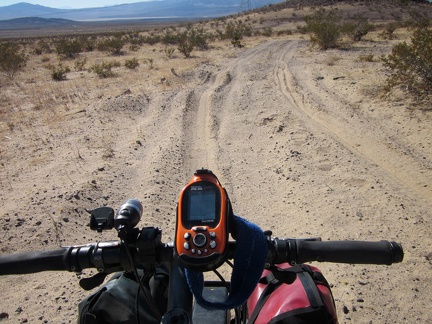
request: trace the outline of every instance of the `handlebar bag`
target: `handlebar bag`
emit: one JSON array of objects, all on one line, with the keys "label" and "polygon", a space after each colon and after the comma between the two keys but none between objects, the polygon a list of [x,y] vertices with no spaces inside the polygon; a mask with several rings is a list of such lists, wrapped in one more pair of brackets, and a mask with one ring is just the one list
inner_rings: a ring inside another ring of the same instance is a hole
[{"label": "handlebar bag", "polygon": [[286,263],[264,270],[261,280],[248,300],[247,304],[249,324],[275,323],[280,324],[293,324],[322,323],[337,324],[337,316],[334,301],[329,284],[318,268],[303,264],[292,266]]},{"label": "handlebar bag", "polygon": [[[160,323],[160,319],[155,316],[148,305],[140,288],[132,273],[121,272],[113,275],[108,282],[101,287],[94,293],[79,303],[78,324],[108,324],[113,323],[118,324],[155,323]],[[161,314],[166,313],[168,285],[168,272],[160,269],[144,284],[149,291]],[[140,275],[144,272],[139,270]],[[139,315],[139,321],[136,319]]]}]

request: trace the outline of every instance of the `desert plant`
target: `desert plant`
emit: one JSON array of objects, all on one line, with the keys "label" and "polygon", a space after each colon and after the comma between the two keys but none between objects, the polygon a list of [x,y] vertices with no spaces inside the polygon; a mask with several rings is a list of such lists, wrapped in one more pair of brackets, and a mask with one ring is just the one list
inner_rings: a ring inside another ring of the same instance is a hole
[{"label": "desert plant", "polygon": [[124,64],[126,68],[130,69],[133,70],[131,69],[136,69],[140,65],[137,58],[131,58],[133,59],[126,60]]},{"label": "desert plant", "polygon": [[136,44],[132,44],[129,46],[129,50],[135,52],[139,51],[140,47],[140,45]]},{"label": "desert plant", "polygon": [[164,50],[165,53],[168,59],[169,57],[169,59],[173,58],[175,50],[175,48],[171,47],[166,47]]},{"label": "desert plant", "polygon": [[386,91],[391,91],[392,87],[399,86],[404,90],[416,96],[417,99],[431,98],[432,90],[432,29],[420,28],[415,30],[411,38],[411,45],[404,42],[398,44],[393,47],[391,54],[382,58],[385,66],[390,70],[391,74],[387,79]]},{"label": "desert plant", "polygon": [[231,42],[234,47],[242,48],[244,45],[242,42],[244,36],[251,36],[251,29],[250,25],[246,25],[241,21],[236,22],[230,21],[225,27],[225,31],[221,36],[222,39],[231,39]]},{"label": "desert plant", "polygon": [[123,54],[122,50],[125,43],[125,42],[122,37],[116,36],[118,37],[114,37],[101,40],[97,45],[98,50],[111,52],[112,55],[121,55]]},{"label": "desert plant", "polygon": [[194,40],[190,35],[190,31],[185,31],[181,33],[179,33],[179,41],[178,48],[179,52],[183,54],[185,58],[189,58],[195,46],[195,44]]},{"label": "desert plant", "polygon": [[354,15],[356,16],[352,17],[351,21],[347,22],[343,25],[343,29],[344,33],[348,35],[353,41],[360,41],[364,35],[365,36],[373,27],[370,23],[369,25],[368,19],[360,15]]},{"label": "desert plant", "polygon": [[374,62],[374,54],[370,53],[371,54],[363,55],[359,55],[358,60],[358,61],[363,62]]},{"label": "desert plant", "polygon": [[192,28],[188,29],[188,36],[191,40],[195,47],[199,48],[201,50],[207,50],[209,49],[208,40],[209,36],[204,29],[205,28],[199,27],[201,28]]},{"label": "desert plant", "polygon": [[80,59],[76,59],[74,63],[75,70],[77,71],[81,71],[85,70],[85,66],[87,62],[87,58],[83,57],[85,58]]},{"label": "desert plant", "polygon": [[9,42],[4,43],[0,43],[0,69],[9,79],[13,79],[25,66],[27,62],[28,58],[27,57],[19,45]]},{"label": "desert plant", "polygon": [[273,35],[273,31],[272,28],[268,27],[266,28],[264,28],[261,34],[263,35],[261,36],[270,37]]},{"label": "desert plant", "polygon": [[154,67],[154,59],[152,58],[146,58],[148,59],[144,59],[145,64],[147,64],[149,68],[149,69],[153,69]]},{"label": "desert plant", "polygon": [[99,64],[96,64],[91,67],[90,70],[96,73],[100,78],[104,78],[113,77],[116,75],[112,70],[113,67],[117,67],[120,66],[120,63],[116,61],[108,62],[103,61]]},{"label": "desert plant", "polygon": [[390,40],[395,38],[394,33],[396,30],[398,26],[398,23],[393,22],[389,22],[391,23],[386,24],[384,29],[381,34],[381,36],[385,39],[386,39]]},{"label": "desert plant", "polygon": [[41,55],[45,53],[45,54],[49,53],[53,52],[52,51],[49,44],[44,40],[40,40],[36,45],[34,49],[34,53],[37,55]]},{"label": "desert plant", "polygon": [[76,57],[82,50],[82,45],[83,45],[80,41],[73,39],[69,39],[63,38],[54,43],[54,45],[57,53],[61,58],[72,59]]},{"label": "desert plant", "polygon": [[407,22],[407,26],[408,25],[415,28],[428,28],[431,24],[431,20],[426,13],[417,11],[418,10],[412,10],[409,12],[410,18]]},{"label": "desert plant", "polygon": [[54,81],[61,81],[66,80],[66,74],[70,72],[71,71],[69,67],[67,66],[63,66],[62,62],[57,65],[59,66],[55,66],[51,67],[51,76]]},{"label": "desert plant", "polygon": [[311,38],[312,45],[318,45],[319,49],[325,50],[331,48],[335,48],[338,46],[338,42],[342,35],[342,28],[340,22],[341,18],[336,10],[327,11],[322,8],[313,13],[313,14],[305,17],[306,27],[308,32],[312,33]]},{"label": "desert plant", "polygon": [[161,38],[162,43],[166,45],[174,45],[179,43],[179,35],[181,34],[176,33],[175,34],[171,28],[165,30],[163,35]]}]

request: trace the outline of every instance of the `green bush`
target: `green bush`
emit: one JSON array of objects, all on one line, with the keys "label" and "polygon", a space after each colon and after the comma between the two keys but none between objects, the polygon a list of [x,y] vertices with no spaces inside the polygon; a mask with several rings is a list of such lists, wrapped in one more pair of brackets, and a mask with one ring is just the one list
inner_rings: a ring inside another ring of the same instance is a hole
[{"label": "green bush", "polygon": [[64,66],[60,63],[59,65],[55,67],[51,67],[51,75],[53,80],[56,81],[61,81],[66,80],[66,74],[70,72],[71,71],[69,67],[68,66]]},{"label": "green bush", "polygon": [[74,63],[75,70],[78,71],[82,71],[86,69],[85,66],[87,62],[87,58],[83,57],[85,58],[80,59],[76,59]]},{"label": "green bush", "polygon": [[108,38],[100,41],[97,45],[98,50],[103,51],[111,52],[112,55],[121,55],[123,54],[122,50],[124,45],[125,45],[125,40],[124,42],[123,38],[117,36],[117,37]]},{"label": "green bush", "polygon": [[431,20],[428,16],[426,12],[420,12],[416,10],[412,10],[409,12],[410,18],[407,22],[406,20],[406,25],[415,28],[427,28],[431,26]]},{"label": "green bush", "polygon": [[411,38],[411,45],[404,42],[398,44],[393,47],[391,54],[382,58],[385,66],[390,70],[391,74],[387,79],[386,91],[390,91],[393,87],[398,86],[409,93],[413,94],[417,99],[421,99],[431,98],[432,92],[432,30],[424,28],[416,29]]},{"label": "green bush", "polygon": [[164,50],[165,53],[167,57],[168,58],[170,59],[174,57],[175,48],[171,47],[166,47]]},{"label": "green bush", "polygon": [[113,77],[117,75],[112,71],[113,66],[114,67],[119,67],[120,63],[116,61],[108,62],[103,61],[102,63],[93,65],[90,69],[90,70],[94,72],[101,78],[104,78]]},{"label": "green bush", "polygon": [[266,28],[264,28],[261,34],[263,35],[261,36],[270,37],[273,35],[273,31],[272,28],[268,27]]},{"label": "green bush", "polygon": [[185,58],[189,58],[195,46],[194,38],[190,37],[188,30],[178,34],[179,38],[179,42],[178,47],[179,52],[183,54]]},{"label": "green bush", "polygon": [[136,69],[140,65],[137,59],[138,58],[131,58],[133,59],[126,60],[124,64],[126,68],[131,69]]},{"label": "green bush", "polygon": [[209,48],[208,42],[209,36],[205,31],[204,28],[200,27],[202,28],[193,28],[188,30],[189,35],[188,36],[191,40],[195,47],[196,47],[201,50],[208,50]]},{"label": "green bush", "polygon": [[83,44],[79,40],[73,39],[66,39],[65,38],[58,40],[54,45],[57,53],[60,57],[64,58],[71,59],[75,58],[81,51],[82,53]]},{"label": "green bush", "polygon": [[385,25],[384,29],[381,34],[381,36],[385,39],[391,40],[395,38],[395,37],[394,33],[399,25],[398,23],[394,22],[390,22]]},{"label": "green bush", "polygon": [[368,19],[360,15],[357,15],[353,17],[351,21],[347,22],[343,25],[343,28],[344,34],[348,35],[353,41],[359,41],[363,38],[362,37],[366,35],[372,30],[373,26],[369,24]]},{"label": "green bush", "polygon": [[163,44],[168,45],[175,45],[179,43],[179,35],[181,34],[175,33],[174,33],[172,29],[166,29],[164,32],[163,36],[159,39],[161,40]]},{"label": "green bush", "polygon": [[51,53],[52,51],[49,44],[45,41],[44,40],[40,40],[36,45],[34,49],[34,54],[39,55]]},{"label": "green bush", "polygon": [[327,11],[322,8],[315,12],[311,15],[305,17],[306,26],[306,30],[313,34],[309,37],[311,38],[312,45],[317,45],[320,49],[325,50],[338,47],[338,42],[342,35],[342,27],[340,23],[341,18],[336,10]]},{"label": "green bush", "polygon": [[20,46],[14,43],[6,42],[8,43],[0,43],[0,69],[9,79],[13,79],[25,66],[27,62],[28,58],[24,53]]},{"label": "green bush", "polygon": [[242,48],[244,45],[242,42],[244,36],[250,36],[252,35],[252,31],[250,25],[247,25],[242,22],[243,21],[239,21],[235,22],[231,21],[225,26],[225,32],[221,34],[221,38],[224,39],[231,39],[231,42],[234,47]]},{"label": "green bush", "polygon": [[359,55],[358,57],[358,61],[363,62],[374,62],[374,54],[370,53],[372,54],[363,55]]}]

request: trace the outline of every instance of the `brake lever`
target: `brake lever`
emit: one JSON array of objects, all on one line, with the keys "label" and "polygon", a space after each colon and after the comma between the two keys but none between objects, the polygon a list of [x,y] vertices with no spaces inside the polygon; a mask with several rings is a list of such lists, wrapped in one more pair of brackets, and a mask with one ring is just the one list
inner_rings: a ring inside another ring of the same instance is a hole
[{"label": "brake lever", "polygon": [[87,291],[92,289],[102,284],[104,281],[107,275],[107,273],[103,272],[102,273],[98,273],[88,278],[84,278],[80,279],[79,284],[81,287],[82,288]]}]

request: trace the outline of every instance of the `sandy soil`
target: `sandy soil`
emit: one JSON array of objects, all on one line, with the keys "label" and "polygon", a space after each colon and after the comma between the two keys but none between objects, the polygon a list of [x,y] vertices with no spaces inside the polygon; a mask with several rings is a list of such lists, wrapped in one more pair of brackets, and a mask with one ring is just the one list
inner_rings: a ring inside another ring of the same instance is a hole
[{"label": "sandy soil", "polygon": [[[158,226],[162,228],[165,242],[173,239],[176,200],[182,187],[197,168],[206,167],[214,171],[228,191],[236,213],[281,237],[300,237],[321,236],[323,240],[394,240],[403,244],[405,252],[404,262],[393,266],[317,264],[332,285],[340,323],[426,323],[432,321],[432,294],[428,285],[431,272],[432,149],[431,111],[411,109],[409,102],[399,95],[385,101],[376,96],[377,88],[384,76],[380,62],[360,62],[359,55],[373,53],[376,57],[389,51],[389,44],[380,46],[373,42],[362,42],[354,51],[310,51],[307,40],[293,39],[269,39],[236,52],[233,56],[202,64],[194,70],[180,74],[171,84],[123,84],[108,93],[97,95],[88,92],[88,105],[72,108],[62,119],[52,112],[49,124],[40,120],[37,113],[27,127],[3,133],[1,152],[1,249],[3,254],[24,251],[54,249],[61,246],[116,238],[115,232],[96,234],[87,229],[88,215],[85,210],[105,205],[116,208],[128,198],[135,197],[143,201],[144,213],[140,226]],[[33,275],[8,276],[0,278],[1,297],[0,312],[7,313],[10,323],[76,323],[77,302],[89,293],[80,290],[76,274],[47,272]],[[80,277],[91,275],[87,270]]]}]

